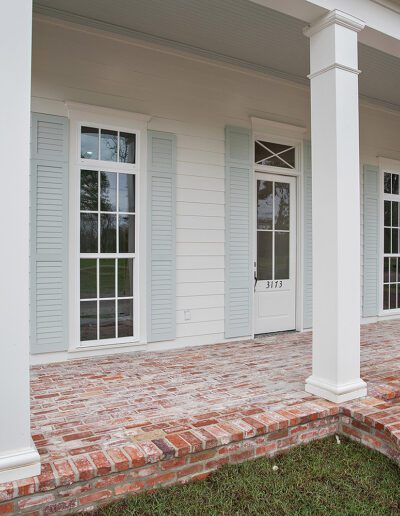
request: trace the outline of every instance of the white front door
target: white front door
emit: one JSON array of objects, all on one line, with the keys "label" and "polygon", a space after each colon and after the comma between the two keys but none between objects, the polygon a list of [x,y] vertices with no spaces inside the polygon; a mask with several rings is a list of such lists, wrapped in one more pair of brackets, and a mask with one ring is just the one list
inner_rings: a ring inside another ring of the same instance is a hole
[{"label": "white front door", "polygon": [[295,329],[296,289],[296,178],[284,176],[256,173],[256,207],[255,272],[254,284],[255,298],[254,306],[255,322],[254,334],[282,331]]}]

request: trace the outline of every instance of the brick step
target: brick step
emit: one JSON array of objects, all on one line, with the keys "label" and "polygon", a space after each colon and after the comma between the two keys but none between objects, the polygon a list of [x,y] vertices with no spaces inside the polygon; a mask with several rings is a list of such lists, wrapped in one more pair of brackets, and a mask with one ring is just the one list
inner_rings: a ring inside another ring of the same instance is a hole
[{"label": "brick step", "polygon": [[0,485],[0,514],[27,514],[34,516],[53,513],[62,514],[92,510],[100,505],[120,499],[130,493],[137,493],[169,485],[188,482],[203,478],[224,464],[241,462],[263,456],[272,456],[286,451],[292,447],[339,432],[370,447],[378,450],[400,463],[400,398],[390,399],[370,397],[340,406],[317,398],[311,402],[294,404],[281,410],[254,411],[244,418],[217,422],[211,419],[205,419],[195,428],[167,435],[153,433],[139,435],[137,441],[130,446],[110,447],[94,452],[89,451],[68,459],[43,464],[41,476]]}]

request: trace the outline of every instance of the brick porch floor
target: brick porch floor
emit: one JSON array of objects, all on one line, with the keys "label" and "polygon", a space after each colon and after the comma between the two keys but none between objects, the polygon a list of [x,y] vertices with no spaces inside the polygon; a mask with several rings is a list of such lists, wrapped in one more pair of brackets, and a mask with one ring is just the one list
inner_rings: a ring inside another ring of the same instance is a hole
[{"label": "brick porch floor", "polygon": [[311,333],[292,333],[259,338],[253,341],[228,343],[166,352],[121,354],[32,367],[32,433],[43,463],[41,476],[0,486],[0,512],[41,514],[90,509],[93,505],[124,494],[203,476],[223,463],[238,461],[264,454],[273,454],[299,443],[339,431],[343,432],[398,459],[400,438],[400,406],[395,399],[400,397],[400,321],[362,326],[362,376],[368,383],[368,398],[338,406],[304,393],[304,381],[311,371]]}]

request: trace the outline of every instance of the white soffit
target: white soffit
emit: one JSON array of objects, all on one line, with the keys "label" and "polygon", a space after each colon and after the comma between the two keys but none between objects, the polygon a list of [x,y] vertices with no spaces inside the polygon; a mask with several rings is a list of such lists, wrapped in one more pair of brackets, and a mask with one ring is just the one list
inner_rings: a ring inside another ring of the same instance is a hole
[{"label": "white soffit", "polygon": [[[309,60],[309,41],[303,34],[304,20],[265,7],[259,3],[275,2],[283,8],[306,3],[309,7],[307,15],[313,18],[326,10],[302,0],[259,0],[255,1],[243,0],[34,0],[35,12],[72,22],[156,43],[202,56],[240,66],[293,81],[308,86]],[[380,103],[400,109],[400,59],[365,45],[359,45],[360,94]]]}]

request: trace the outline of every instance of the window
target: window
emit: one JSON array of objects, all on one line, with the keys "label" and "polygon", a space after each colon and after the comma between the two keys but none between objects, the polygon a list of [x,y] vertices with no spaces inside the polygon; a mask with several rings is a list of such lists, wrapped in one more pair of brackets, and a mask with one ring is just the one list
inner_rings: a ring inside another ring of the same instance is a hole
[{"label": "window", "polygon": [[399,228],[400,214],[399,173],[384,172],[383,181],[384,203],[384,212],[383,217],[384,229],[383,227],[384,235],[383,244],[384,248],[383,269],[383,310],[395,310],[400,309],[400,232]]},{"label": "window", "polygon": [[284,280],[289,279],[289,256],[290,234],[290,184],[286,182],[281,182],[265,180],[257,180],[257,279],[261,281],[264,280]]},{"label": "window", "polygon": [[275,167],[286,169],[296,169],[296,150],[295,146],[260,140],[255,140],[255,161],[256,165]]},{"label": "window", "polygon": [[136,135],[132,133],[94,127],[82,126],[80,133],[80,156],[84,166],[80,166],[80,247],[79,254],[80,276],[80,341],[100,343],[128,341],[135,335],[134,304],[135,300],[135,259],[137,251],[136,234]]}]

